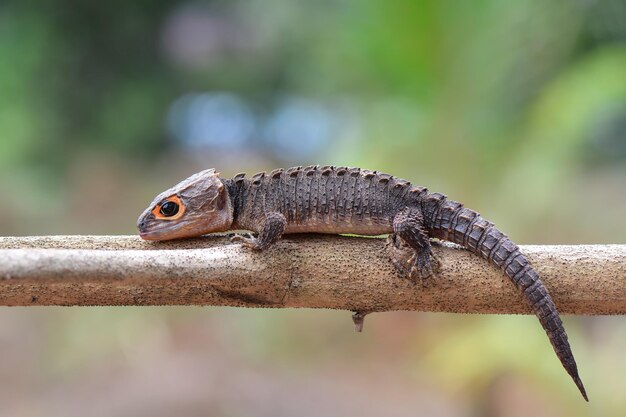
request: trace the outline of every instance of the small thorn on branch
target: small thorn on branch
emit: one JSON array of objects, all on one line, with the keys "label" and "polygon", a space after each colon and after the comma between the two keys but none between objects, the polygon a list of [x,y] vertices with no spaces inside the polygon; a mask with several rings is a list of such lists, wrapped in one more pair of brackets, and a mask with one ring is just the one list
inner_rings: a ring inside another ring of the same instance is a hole
[{"label": "small thorn on branch", "polygon": [[358,332],[362,332],[366,315],[370,313],[368,312],[357,311],[352,314],[352,319],[355,325],[355,331]]}]

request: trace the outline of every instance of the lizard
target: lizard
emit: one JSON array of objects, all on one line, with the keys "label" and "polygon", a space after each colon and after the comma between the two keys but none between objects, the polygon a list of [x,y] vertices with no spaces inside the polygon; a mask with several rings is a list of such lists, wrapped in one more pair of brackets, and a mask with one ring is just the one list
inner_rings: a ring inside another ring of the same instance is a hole
[{"label": "lizard", "polygon": [[[414,252],[405,267],[395,264],[412,280],[423,280],[433,275],[436,261],[433,255],[431,239],[445,240],[459,245],[501,269],[523,294],[545,331],[557,356],[584,398],[588,400],[564,327],[554,302],[529,260],[507,236],[477,212],[445,196],[391,175],[367,169],[315,165],[305,167],[301,166],[258,173],[249,178],[243,173],[224,179],[215,169],[208,169],[195,174],[157,196],[139,218],[137,224],[141,239],[158,241],[200,236],[209,233],[248,229],[257,235],[235,235],[230,239],[252,250],[261,251],[268,248],[285,234],[298,233],[354,234],[374,236],[388,234],[391,242],[409,247]],[[357,312],[355,322],[366,314]]]}]

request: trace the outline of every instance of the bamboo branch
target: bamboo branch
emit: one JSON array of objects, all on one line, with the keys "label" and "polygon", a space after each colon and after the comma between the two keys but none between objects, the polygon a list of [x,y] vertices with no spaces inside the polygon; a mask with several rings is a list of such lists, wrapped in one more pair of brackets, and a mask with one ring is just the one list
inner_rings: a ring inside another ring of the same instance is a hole
[{"label": "bamboo branch", "polygon": [[[484,260],[459,248],[447,246],[435,247],[435,253],[442,261],[440,272],[424,284],[414,283],[400,276],[391,263],[384,239],[313,235],[287,236],[270,249],[260,253],[250,251],[230,242],[224,235],[183,241],[152,243],[130,236],[0,237],[0,305],[13,306],[42,305],[204,305],[259,307],[299,307],[340,309],[365,312],[399,310],[438,311],[465,313],[531,313],[529,308],[508,278]],[[522,250],[536,267],[561,312],[573,314],[626,314],[626,245],[581,245],[577,246],[521,246]]]}]

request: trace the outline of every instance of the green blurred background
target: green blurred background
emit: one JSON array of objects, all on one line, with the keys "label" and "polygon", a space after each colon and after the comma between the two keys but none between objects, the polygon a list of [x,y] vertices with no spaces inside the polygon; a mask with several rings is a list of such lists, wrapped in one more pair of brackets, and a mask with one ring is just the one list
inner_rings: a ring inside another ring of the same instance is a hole
[{"label": "green blurred background", "polygon": [[[350,0],[295,2],[285,0],[84,2],[3,0],[0,4],[0,192],[3,196],[0,235],[89,234],[135,234],[135,219],[155,194],[202,168],[215,167],[225,175],[314,163],[359,166],[389,172],[447,194],[484,214],[520,244],[626,243],[626,1],[400,1]],[[586,405],[561,367],[535,317],[400,313],[369,316],[364,334],[354,334],[348,312],[155,307],[145,308],[0,308],[0,416],[375,416],[626,416],[626,324],[621,317],[564,317],[591,403]]]}]

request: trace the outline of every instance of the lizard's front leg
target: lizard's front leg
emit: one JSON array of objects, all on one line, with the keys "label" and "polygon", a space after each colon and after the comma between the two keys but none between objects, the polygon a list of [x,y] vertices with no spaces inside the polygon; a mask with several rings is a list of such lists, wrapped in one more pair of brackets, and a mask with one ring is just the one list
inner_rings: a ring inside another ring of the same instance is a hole
[{"label": "lizard's front leg", "polygon": [[390,236],[391,244],[397,247],[399,238],[413,250],[414,254],[406,261],[402,261],[392,258],[394,265],[414,281],[421,279],[423,284],[425,279],[433,274],[433,267],[430,260],[438,261],[432,256],[432,249],[430,239],[424,229],[422,215],[419,209],[407,207],[394,217],[393,224],[394,235]]},{"label": "lizard's front leg", "polygon": [[267,213],[259,228],[259,232],[257,237],[245,237],[240,235],[236,235],[231,238],[231,242],[241,242],[243,246],[255,250],[262,250],[267,248],[281,237],[285,229],[287,222],[285,217],[281,213],[275,212]]}]

